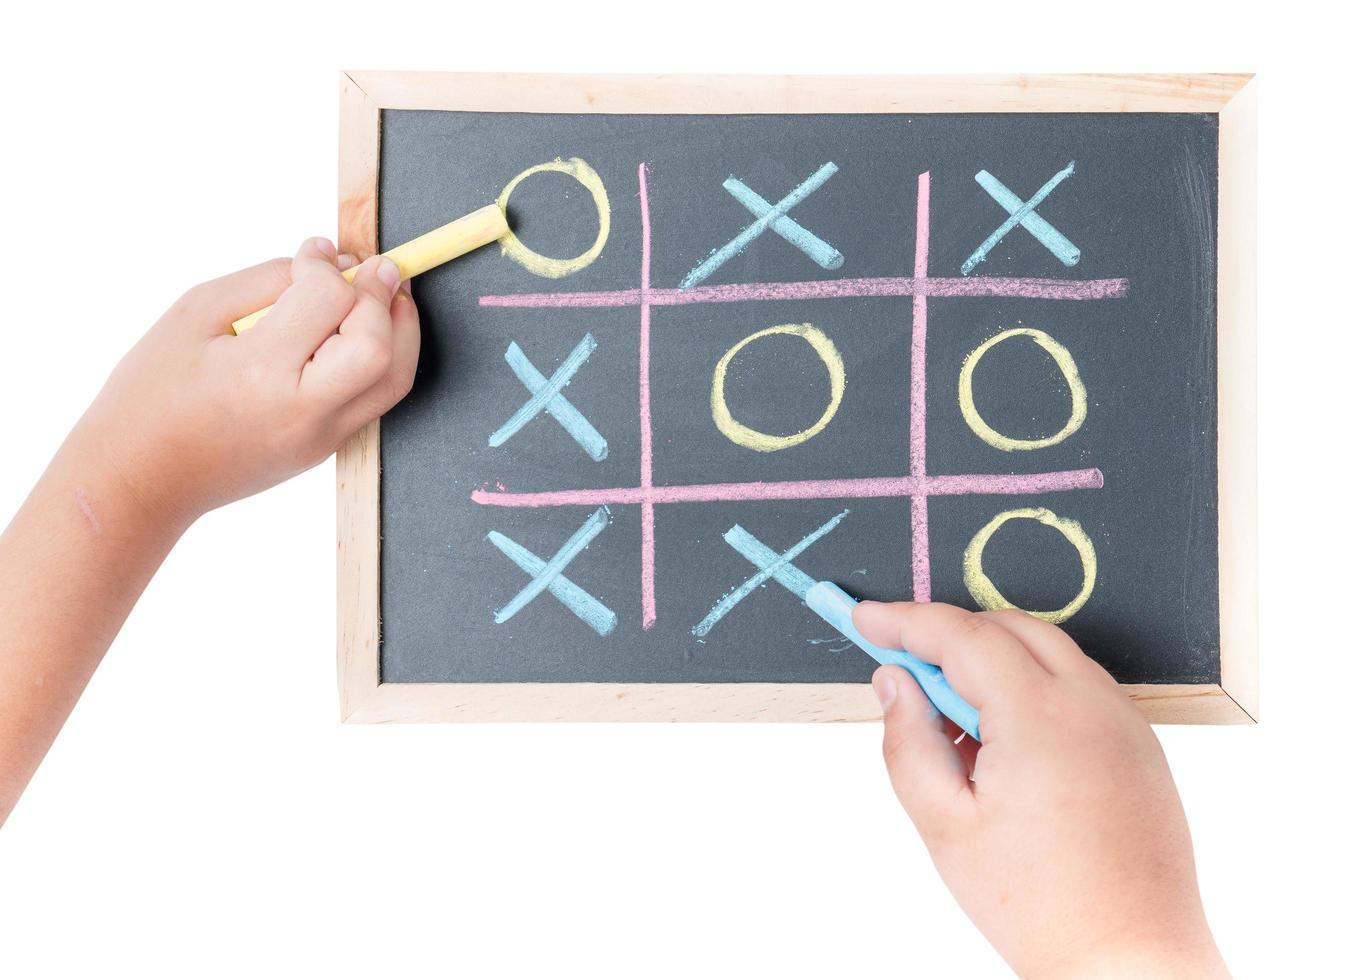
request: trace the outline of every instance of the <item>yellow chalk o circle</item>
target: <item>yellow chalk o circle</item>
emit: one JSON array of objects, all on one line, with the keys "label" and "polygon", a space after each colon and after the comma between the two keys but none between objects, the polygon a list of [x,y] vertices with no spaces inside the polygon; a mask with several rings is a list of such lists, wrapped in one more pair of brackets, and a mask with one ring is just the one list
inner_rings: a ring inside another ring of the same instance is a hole
[{"label": "yellow chalk o circle", "polygon": [[586,251],[572,258],[562,259],[543,255],[527,247],[511,230],[499,239],[503,254],[536,275],[546,278],[562,278],[585,268],[597,259],[607,240],[610,228],[610,205],[603,181],[594,169],[581,158],[557,159],[530,167],[511,180],[497,197],[496,202],[506,213],[509,198],[518,185],[530,175],[546,172],[563,173],[577,181],[590,193],[597,212],[598,232],[595,241]]},{"label": "yellow chalk o circle", "polygon": [[985,547],[997,530],[1008,521],[1015,519],[1031,519],[1059,531],[1077,552],[1083,572],[1083,584],[1076,596],[1061,609],[1050,611],[1023,610],[1031,615],[1048,623],[1059,624],[1074,616],[1089,599],[1094,588],[1097,574],[1097,558],[1093,544],[1079,523],[1071,519],[1061,518],[1046,508],[1020,508],[999,513],[974,535],[965,552],[963,562],[964,583],[975,600],[983,610],[1020,608],[1005,598],[986,574],[982,564]]},{"label": "yellow chalk o circle", "polygon": [[[713,375],[710,403],[714,422],[723,435],[738,445],[760,452],[772,452],[792,447],[808,440],[822,431],[833,418],[841,403],[846,385],[845,369],[840,354],[828,336],[810,323],[773,326],[760,330],[744,338],[729,349],[717,363]],[[735,419],[730,411],[725,398],[725,380],[727,371],[734,357],[749,344],[761,338],[773,335],[789,335],[798,337],[807,342],[817,354],[828,371],[830,387],[830,399],[822,415],[813,425],[794,434],[781,436],[764,433],[746,426]]]},{"label": "yellow chalk o circle", "polygon": [[[1087,412],[1087,392],[1081,380],[1076,362],[1065,347],[1045,332],[1036,329],[1023,327],[1004,330],[990,338],[972,352],[965,361],[959,375],[958,394],[961,411],[971,430],[987,444],[1005,451],[1028,450],[1053,446],[1063,441],[1079,429],[1085,420]],[[1070,417],[1062,428],[1052,435],[1037,439],[1019,439],[1005,435],[992,428],[980,415],[974,401],[972,384],[973,372],[984,354],[995,345],[1015,336],[1027,336],[1052,357],[1069,387],[1071,402]]]}]

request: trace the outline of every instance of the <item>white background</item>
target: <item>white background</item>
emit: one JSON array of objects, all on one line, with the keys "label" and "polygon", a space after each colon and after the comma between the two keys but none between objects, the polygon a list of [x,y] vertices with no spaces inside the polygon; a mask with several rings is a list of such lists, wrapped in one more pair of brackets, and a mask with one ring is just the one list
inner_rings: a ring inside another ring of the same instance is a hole
[{"label": "white background", "polygon": [[[690,72],[1251,71],[1261,72],[1260,383],[1263,723],[1256,727],[1161,730],[1192,825],[1208,912],[1231,966],[1244,977],[1344,972],[1360,948],[1363,809],[1361,493],[1351,482],[1362,448],[1363,335],[1361,154],[1360,33],[1307,2],[1258,18],[1247,3],[1220,14],[1195,3],[1103,5],[797,5],[753,12],[741,4],[407,4],[231,4],[139,10],[128,4],[32,4],[6,13],[0,43],[5,140],[0,155],[0,413],[6,421],[0,468],[0,514],[7,520],[116,359],[184,287],[335,230],[337,75],[340,68]],[[18,977],[146,976],[703,976],[1004,975],[1006,969],[950,901],[884,781],[877,726],[673,726],[341,727],[334,680],[334,505],[329,464],[273,491],[210,516],[192,529],[151,586],[0,838],[0,975]]]}]

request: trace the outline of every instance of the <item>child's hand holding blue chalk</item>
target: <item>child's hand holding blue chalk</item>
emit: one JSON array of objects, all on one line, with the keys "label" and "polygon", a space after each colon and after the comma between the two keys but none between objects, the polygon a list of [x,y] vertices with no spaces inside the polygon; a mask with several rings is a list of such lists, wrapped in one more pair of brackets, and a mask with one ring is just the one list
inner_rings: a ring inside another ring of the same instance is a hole
[{"label": "child's hand holding blue chalk", "polygon": [[874,674],[874,686],[885,713],[884,754],[894,789],[925,840],[938,869],[960,905],[1018,973],[1032,977],[1215,977],[1227,975],[1202,911],[1187,823],[1160,745],[1147,723],[1117,684],[1061,630],[1017,610],[973,613],[941,604],[863,602],[853,613],[855,627],[874,645],[908,650],[941,668],[950,685],[980,712],[981,744],[967,738],[931,704],[906,669],[885,665]]}]

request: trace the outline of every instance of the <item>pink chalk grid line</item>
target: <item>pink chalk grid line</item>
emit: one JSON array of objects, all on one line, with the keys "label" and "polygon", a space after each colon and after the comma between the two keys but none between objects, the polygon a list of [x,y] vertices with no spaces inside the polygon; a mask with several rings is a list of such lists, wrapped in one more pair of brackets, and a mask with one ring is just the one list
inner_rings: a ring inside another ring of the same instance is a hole
[{"label": "pink chalk grid line", "polygon": [[[930,230],[930,172],[918,176],[913,276],[702,286],[682,290],[651,287],[651,237],[647,164],[638,167],[642,244],[640,288],[608,291],[484,295],[478,305],[499,308],[601,308],[638,306],[640,311],[639,366],[640,478],[638,486],[530,492],[476,490],[470,498],[480,505],[511,508],[618,505],[642,507],[641,585],[643,630],[649,630],[657,620],[655,589],[655,505],[744,501],[906,497],[910,503],[912,598],[922,602],[931,600],[928,501],[933,495],[1024,494],[1102,488],[1103,472],[1095,468],[1028,474],[977,474],[929,475],[926,471],[926,352],[929,297],[1006,297],[1058,300],[1102,300],[1128,296],[1127,278],[1080,280],[1007,277],[933,277],[928,274]],[[690,304],[873,297],[905,297],[913,300],[910,382],[909,474],[893,477],[656,486],[653,481],[653,447],[649,369],[652,307]]]}]

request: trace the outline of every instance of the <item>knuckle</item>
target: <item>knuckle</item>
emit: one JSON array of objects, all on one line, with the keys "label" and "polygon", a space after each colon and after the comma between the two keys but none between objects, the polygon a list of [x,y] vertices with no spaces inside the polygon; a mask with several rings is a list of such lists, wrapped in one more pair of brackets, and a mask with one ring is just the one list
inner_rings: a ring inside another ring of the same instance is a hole
[{"label": "knuckle", "polygon": [[292,284],[292,264],[289,258],[278,257],[265,262],[265,269],[277,282],[279,292],[282,292]]},{"label": "knuckle", "polygon": [[362,376],[378,379],[388,371],[392,360],[392,348],[374,333],[362,333],[355,338],[352,357],[358,371]]},{"label": "knuckle", "polygon": [[173,304],[170,311],[173,316],[180,316],[191,315],[204,308],[212,296],[214,284],[210,282],[202,282],[191,287],[181,294]]},{"label": "knuckle", "polygon": [[1013,607],[985,611],[979,615],[998,622],[1028,624],[1035,621],[1035,617],[1021,609]]},{"label": "knuckle", "polygon": [[274,373],[269,362],[261,358],[252,357],[244,359],[239,368],[239,383],[244,391],[251,397],[255,399],[262,399],[267,396],[274,386]]},{"label": "knuckle", "polygon": [[339,319],[351,309],[355,300],[355,289],[339,276],[325,275],[310,275],[295,282],[291,288],[302,301],[304,306],[311,311]]},{"label": "knuckle", "polygon": [[991,619],[981,614],[970,614],[961,619],[956,630],[959,640],[966,646],[972,646],[984,639],[985,635],[991,631],[993,625]]},{"label": "knuckle", "polygon": [[354,287],[339,275],[325,275],[316,277],[319,301],[328,305],[328,307],[345,310],[351,308],[354,304],[356,296]]}]

